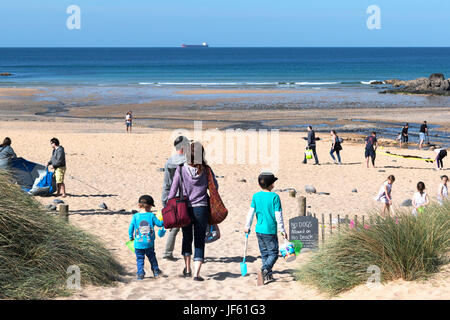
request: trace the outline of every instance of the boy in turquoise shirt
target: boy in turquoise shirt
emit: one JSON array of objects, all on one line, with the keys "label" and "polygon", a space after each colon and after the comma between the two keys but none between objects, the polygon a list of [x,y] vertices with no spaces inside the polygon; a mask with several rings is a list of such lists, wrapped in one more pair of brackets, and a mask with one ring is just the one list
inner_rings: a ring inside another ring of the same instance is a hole
[{"label": "boy in turquoise shirt", "polygon": [[262,191],[255,193],[252,198],[251,207],[248,213],[244,232],[249,233],[255,214],[257,221],[255,229],[261,254],[262,262],[261,270],[258,270],[258,278],[262,278],[263,283],[267,281],[273,280],[272,269],[278,258],[278,244],[277,229],[286,240],[287,236],[284,226],[281,203],[279,195],[271,191],[274,187],[274,182],[278,179],[271,172],[263,172],[258,176],[258,181]]},{"label": "boy in turquoise shirt", "polygon": [[154,244],[155,236],[154,225],[161,227],[163,227],[163,222],[156,218],[154,214],[150,212],[151,208],[154,207],[154,201],[152,197],[148,195],[144,195],[139,198],[138,207],[139,205],[140,212],[134,214],[129,227],[129,236],[130,240],[134,240],[134,245],[137,263],[137,276],[138,280],[144,279],[145,274],[144,267],[145,255],[149,259],[153,273],[155,278],[161,274],[161,270],[159,268],[154,249]]}]

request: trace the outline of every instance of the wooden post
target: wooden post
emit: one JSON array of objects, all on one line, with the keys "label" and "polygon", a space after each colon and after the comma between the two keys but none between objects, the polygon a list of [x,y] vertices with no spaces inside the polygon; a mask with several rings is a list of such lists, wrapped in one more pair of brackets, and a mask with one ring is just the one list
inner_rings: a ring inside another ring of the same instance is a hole
[{"label": "wooden post", "polygon": [[354,226],[356,229],[357,225],[357,215],[355,215],[354,218]]},{"label": "wooden post", "polygon": [[365,223],[365,217],[363,214],[362,219],[362,223],[364,229]]},{"label": "wooden post", "polygon": [[322,243],[324,243],[325,239],[325,229],[324,231],[325,225],[324,218],[324,214],[322,214]]},{"label": "wooden post", "polygon": [[69,220],[69,205],[65,204],[60,204],[59,207],[59,217],[63,219],[64,221],[68,222]]},{"label": "wooden post", "polygon": [[330,230],[330,236],[332,233],[332,214],[329,214],[329,218]]},{"label": "wooden post", "polygon": [[306,216],[306,197],[303,196],[299,196],[298,198],[298,202],[299,216]]},{"label": "wooden post", "polygon": [[338,221],[338,233],[340,233],[340,216],[338,213],[337,217]]},{"label": "wooden post", "polygon": [[[348,219],[348,215],[345,215],[345,220],[347,224],[347,221],[350,221]],[[348,226],[349,228],[349,225]]]}]

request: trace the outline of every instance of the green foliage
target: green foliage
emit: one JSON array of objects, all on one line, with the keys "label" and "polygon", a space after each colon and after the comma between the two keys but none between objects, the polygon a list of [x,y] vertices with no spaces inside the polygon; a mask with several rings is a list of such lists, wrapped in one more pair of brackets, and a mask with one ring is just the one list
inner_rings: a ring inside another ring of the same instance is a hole
[{"label": "green foliage", "polygon": [[57,295],[66,295],[70,293],[66,288],[67,279],[71,275],[66,272],[69,266],[76,265],[81,269],[81,284],[107,285],[117,280],[122,272],[122,268],[111,255],[96,238],[46,212],[38,202],[9,181],[11,176],[0,170],[0,298],[13,299],[41,299],[53,297]]},{"label": "green foliage", "polygon": [[321,290],[333,295],[343,292],[366,282],[371,274],[367,271],[369,266],[375,265],[381,269],[381,281],[388,281],[397,279],[412,280],[424,278],[437,271],[442,264],[448,263],[448,255],[450,247],[450,203],[446,202],[443,206],[434,204],[426,208],[425,212],[417,217],[412,216],[410,212],[403,211],[396,217],[383,218],[375,214],[370,215],[371,222],[368,229],[360,225],[356,228],[345,227],[340,233],[331,237],[319,251],[315,253],[310,261],[298,270],[296,275],[299,280],[316,286]]}]

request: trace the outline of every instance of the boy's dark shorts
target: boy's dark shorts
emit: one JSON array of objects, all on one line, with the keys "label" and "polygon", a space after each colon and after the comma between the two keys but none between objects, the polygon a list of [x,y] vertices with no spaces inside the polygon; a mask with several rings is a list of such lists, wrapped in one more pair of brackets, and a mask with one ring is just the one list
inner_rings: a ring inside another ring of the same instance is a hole
[{"label": "boy's dark shorts", "polygon": [[372,148],[370,149],[365,149],[365,156],[366,158],[370,157],[374,158],[376,154],[375,150]]}]

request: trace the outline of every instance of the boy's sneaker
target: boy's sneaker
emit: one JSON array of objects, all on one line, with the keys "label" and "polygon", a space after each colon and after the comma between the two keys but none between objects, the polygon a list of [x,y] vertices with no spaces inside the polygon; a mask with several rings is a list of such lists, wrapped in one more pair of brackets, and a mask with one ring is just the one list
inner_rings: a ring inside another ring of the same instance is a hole
[{"label": "boy's sneaker", "polygon": [[137,276],[137,280],[143,280],[144,278],[144,274],[138,274]]},{"label": "boy's sneaker", "polygon": [[155,269],[157,270],[153,270],[154,277],[156,278],[163,273],[162,272],[160,269]]},{"label": "boy's sneaker", "polygon": [[272,272],[267,271],[269,270],[264,269],[262,272],[264,283],[265,284],[270,281],[274,279],[273,278]]}]

